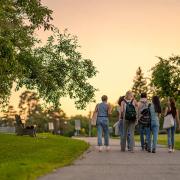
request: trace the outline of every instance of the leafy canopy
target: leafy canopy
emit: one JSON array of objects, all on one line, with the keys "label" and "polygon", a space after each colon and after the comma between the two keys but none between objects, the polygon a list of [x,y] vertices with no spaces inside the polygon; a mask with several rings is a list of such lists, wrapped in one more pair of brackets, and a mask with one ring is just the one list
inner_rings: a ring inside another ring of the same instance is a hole
[{"label": "leafy canopy", "polygon": [[[62,33],[52,25],[49,23],[52,19],[52,11],[41,4],[41,1],[37,0],[1,0],[0,3],[0,100],[1,104],[7,103],[10,95],[13,83],[15,82],[17,90],[24,86],[28,89],[37,91],[39,96],[48,103],[53,103],[56,108],[60,105],[59,101],[61,97],[68,96],[75,100],[76,108],[84,108],[88,102],[93,101],[95,89],[88,81],[91,78],[96,75],[97,71],[90,59],[84,59],[79,51],[79,47],[77,37],[71,35],[66,31]],[[53,35],[49,37],[47,43],[43,46],[41,46],[40,41],[35,35],[35,31],[40,28],[44,28],[44,30],[52,30]]]},{"label": "leafy canopy", "polygon": [[167,59],[161,58],[163,57],[158,57],[159,61],[152,69],[152,84],[155,88],[156,89],[156,93],[161,97],[173,97],[177,100],[180,100],[180,57],[178,56],[172,56]]}]

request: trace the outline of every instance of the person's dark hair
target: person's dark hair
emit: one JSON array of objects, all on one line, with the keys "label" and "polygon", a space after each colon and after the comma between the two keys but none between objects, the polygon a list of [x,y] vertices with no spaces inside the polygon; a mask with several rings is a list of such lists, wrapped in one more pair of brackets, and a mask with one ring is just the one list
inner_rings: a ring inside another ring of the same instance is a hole
[{"label": "person's dark hair", "polygon": [[109,98],[105,95],[104,94],[101,98],[102,101],[107,101],[108,99]]},{"label": "person's dark hair", "polygon": [[147,98],[147,93],[142,93],[141,96],[141,98]]},{"label": "person's dark hair", "polygon": [[154,105],[155,109],[155,112],[160,113],[162,112],[161,109],[160,101],[158,96],[153,96],[152,101]]},{"label": "person's dark hair", "polygon": [[175,99],[171,97],[169,100],[170,102],[171,112],[174,118],[176,117],[177,112],[176,108],[176,104]]},{"label": "person's dark hair", "polygon": [[125,96],[120,96],[118,101],[118,105],[121,106],[122,101],[124,100]]}]

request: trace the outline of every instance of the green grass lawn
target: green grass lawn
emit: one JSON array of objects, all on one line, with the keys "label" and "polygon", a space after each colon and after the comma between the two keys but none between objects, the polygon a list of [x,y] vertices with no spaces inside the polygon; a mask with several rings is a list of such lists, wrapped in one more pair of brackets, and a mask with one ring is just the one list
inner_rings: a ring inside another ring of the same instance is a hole
[{"label": "green grass lawn", "polygon": [[[167,135],[159,135],[158,138],[158,144],[165,145],[167,145]],[[175,139],[175,148],[179,150],[180,150],[180,134],[176,134]],[[135,138],[136,141],[140,141],[140,136],[138,135],[136,135]]]},{"label": "green grass lawn", "polygon": [[20,136],[0,134],[0,180],[30,180],[35,179],[39,176],[43,175],[49,172],[53,171],[53,169],[69,165],[89,147],[89,145],[83,141],[75,140],[68,138],[47,134],[42,134],[35,138],[30,137],[26,136],[20,137]]}]

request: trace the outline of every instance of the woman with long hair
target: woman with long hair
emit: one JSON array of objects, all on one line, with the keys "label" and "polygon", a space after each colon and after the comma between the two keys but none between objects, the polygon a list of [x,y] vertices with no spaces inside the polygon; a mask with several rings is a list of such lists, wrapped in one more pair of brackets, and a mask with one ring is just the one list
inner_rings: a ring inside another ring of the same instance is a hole
[{"label": "woman with long hair", "polygon": [[152,152],[150,148],[149,151],[149,152],[156,153],[156,149],[158,137],[159,127],[159,117],[161,113],[161,108],[160,101],[158,96],[153,96],[152,98],[152,102],[150,107],[151,121],[151,130],[153,139],[152,142]]},{"label": "woman with long hair", "polygon": [[121,104],[125,97],[126,96],[120,96],[118,101],[118,105],[119,105],[117,108],[118,116],[119,124],[119,128],[120,140],[122,138],[123,132],[123,119],[121,115]]},{"label": "woman with long hair", "polygon": [[170,115],[168,114],[172,114],[172,115],[174,119],[174,126],[170,128],[167,129],[167,134],[168,144],[168,148],[169,148],[168,152],[174,152],[175,144],[175,136],[176,126],[178,122],[179,127],[180,129],[179,113],[177,107],[176,109],[176,104],[175,99],[171,97],[172,98],[168,98],[167,106],[165,110],[165,116]]}]

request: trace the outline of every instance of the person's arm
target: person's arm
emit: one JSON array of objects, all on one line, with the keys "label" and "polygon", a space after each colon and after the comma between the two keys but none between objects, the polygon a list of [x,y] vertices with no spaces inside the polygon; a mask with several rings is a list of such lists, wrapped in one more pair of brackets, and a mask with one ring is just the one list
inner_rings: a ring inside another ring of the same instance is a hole
[{"label": "person's arm", "polygon": [[108,107],[108,115],[111,115],[112,111],[112,108],[109,102]]},{"label": "person's arm", "polygon": [[119,120],[120,120],[124,119],[122,117],[121,108],[120,106],[119,113]]},{"label": "person's arm", "polygon": [[134,100],[134,104],[137,109],[139,105],[139,104],[136,100],[135,98]]},{"label": "person's arm", "polygon": [[164,118],[167,114],[168,112],[168,108],[167,106],[164,113]]},{"label": "person's arm", "polygon": [[121,115],[120,117],[121,114],[121,112],[120,108],[121,110],[120,106],[117,106],[118,118],[119,121],[121,119]]},{"label": "person's arm", "polygon": [[136,110],[136,112],[138,112],[138,108],[139,104],[138,103],[134,98],[133,103],[133,104]]},{"label": "person's arm", "polygon": [[158,118],[160,119],[162,114],[160,113],[158,113]]},{"label": "person's arm", "polygon": [[120,118],[123,118],[124,114],[124,101],[121,102],[120,114]]},{"label": "person's arm", "polygon": [[95,108],[94,112],[98,112],[98,103]]}]

